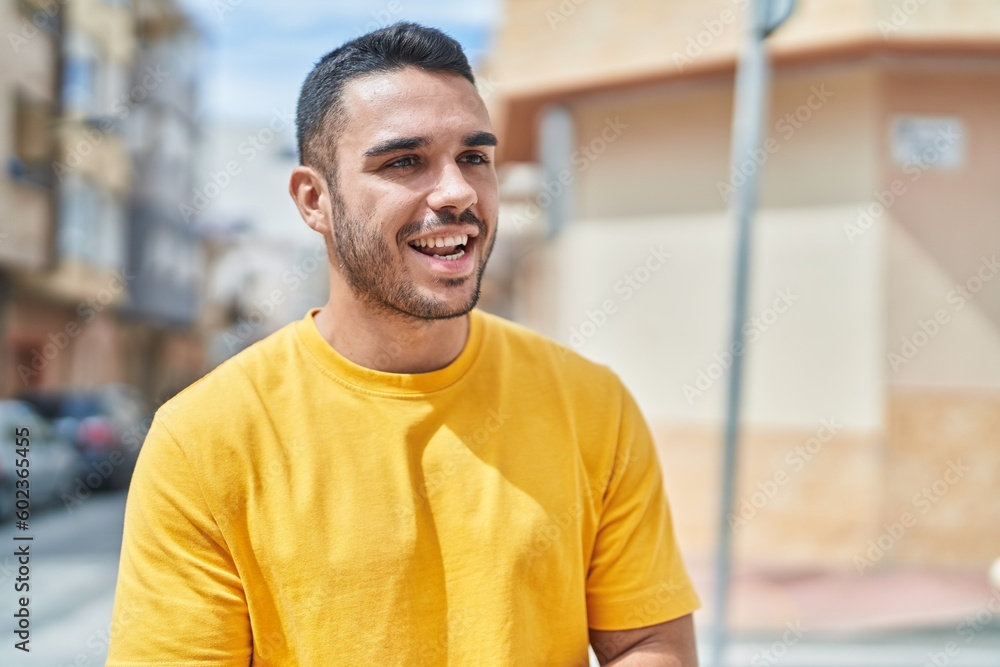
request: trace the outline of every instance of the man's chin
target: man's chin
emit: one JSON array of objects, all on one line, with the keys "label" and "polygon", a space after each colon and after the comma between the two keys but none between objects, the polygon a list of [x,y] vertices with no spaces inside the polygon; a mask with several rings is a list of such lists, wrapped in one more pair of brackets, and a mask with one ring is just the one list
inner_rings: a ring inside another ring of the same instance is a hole
[{"label": "man's chin", "polygon": [[461,300],[449,299],[427,299],[418,307],[413,309],[414,316],[429,320],[454,319],[465,315],[475,307],[479,299],[479,293],[478,288],[473,294],[464,296]]},{"label": "man's chin", "polygon": [[433,289],[416,289],[405,295],[396,294],[394,298],[385,298],[377,304],[386,310],[410,318],[422,320],[442,320],[458,318],[466,314],[476,306],[480,296],[478,286],[471,290],[464,285],[473,281],[471,277],[467,279],[455,279],[459,284],[449,287],[438,285]]}]

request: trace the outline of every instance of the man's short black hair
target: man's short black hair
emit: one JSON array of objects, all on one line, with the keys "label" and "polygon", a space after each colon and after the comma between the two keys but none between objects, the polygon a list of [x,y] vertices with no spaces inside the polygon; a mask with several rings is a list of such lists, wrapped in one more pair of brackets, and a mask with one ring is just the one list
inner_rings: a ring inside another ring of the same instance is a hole
[{"label": "man's short black hair", "polygon": [[342,96],[345,85],[353,79],[372,74],[392,72],[410,66],[434,73],[449,73],[461,76],[475,85],[474,76],[460,43],[439,30],[410,22],[398,22],[349,41],[320,59],[303,83],[297,106],[297,140],[300,164],[316,167],[330,179],[334,165],[333,144],[341,125],[343,111]]}]

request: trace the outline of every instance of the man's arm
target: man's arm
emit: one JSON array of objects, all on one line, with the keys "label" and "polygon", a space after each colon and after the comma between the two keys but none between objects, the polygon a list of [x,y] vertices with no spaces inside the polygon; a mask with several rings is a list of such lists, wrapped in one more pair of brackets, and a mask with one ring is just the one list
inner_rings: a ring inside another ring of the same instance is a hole
[{"label": "man's arm", "polygon": [[623,667],[697,667],[696,645],[691,613],[679,618],[652,626],[618,631],[609,631],[590,629],[590,642],[601,665],[611,665]]},{"label": "man's arm", "polygon": [[588,616],[591,643],[602,664],[695,667],[698,663],[691,614],[700,604],[686,571],[674,534],[670,509],[663,486],[663,480],[655,447],[648,427],[631,395],[623,388],[618,442],[613,469],[603,495],[600,522],[587,580]]},{"label": "man's arm", "polygon": [[251,658],[251,631],[244,589],[228,546],[203,495],[195,469],[157,416],[154,420],[138,458],[127,498],[122,548],[110,636],[108,667],[197,664],[206,667],[247,667]]}]

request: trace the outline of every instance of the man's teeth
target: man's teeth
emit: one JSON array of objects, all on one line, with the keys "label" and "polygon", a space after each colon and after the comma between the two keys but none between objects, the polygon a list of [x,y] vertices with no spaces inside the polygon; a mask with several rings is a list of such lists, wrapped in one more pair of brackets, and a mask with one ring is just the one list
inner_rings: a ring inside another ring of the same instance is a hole
[{"label": "man's teeth", "polygon": [[437,237],[428,239],[418,239],[411,242],[411,245],[418,247],[439,247],[465,245],[469,239],[468,235],[460,235],[458,236]]},{"label": "man's teeth", "polygon": [[457,260],[465,254],[465,249],[460,249],[453,254],[449,255],[439,256],[435,258],[445,260],[452,261]]}]

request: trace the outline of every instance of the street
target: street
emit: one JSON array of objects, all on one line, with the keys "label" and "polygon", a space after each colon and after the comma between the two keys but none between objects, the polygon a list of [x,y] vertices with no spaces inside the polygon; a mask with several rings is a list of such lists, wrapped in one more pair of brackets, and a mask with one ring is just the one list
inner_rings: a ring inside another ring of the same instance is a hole
[{"label": "street", "polygon": [[[26,531],[16,530],[11,519],[0,530],[3,557],[0,561],[0,616],[5,619],[0,650],[0,663],[6,667],[90,667],[103,665],[107,656],[107,643],[121,541],[125,496],[123,492],[93,494],[71,512],[58,505],[33,513]],[[22,596],[29,597],[29,653],[14,648],[21,640],[15,633],[15,614]],[[29,592],[17,592],[20,564],[14,552],[24,544],[30,545],[28,582]],[[32,541],[14,541],[15,537],[32,536]]]},{"label": "street", "polygon": [[[907,636],[894,637],[890,640],[878,637],[868,640],[839,641],[834,639],[785,645],[780,637],[770,641],[734,641],[727,654],[726,667],[869,667],[1000,667],[1000,643],[995,636],[985,637],[969,647],[958,642],[950,654],[945,652],[949,642],[954,641],[954,637],[939,636],[935,633],[914,633]],[[702,665],[708,666],[708,645],[699,641],[699,652]]]}]

